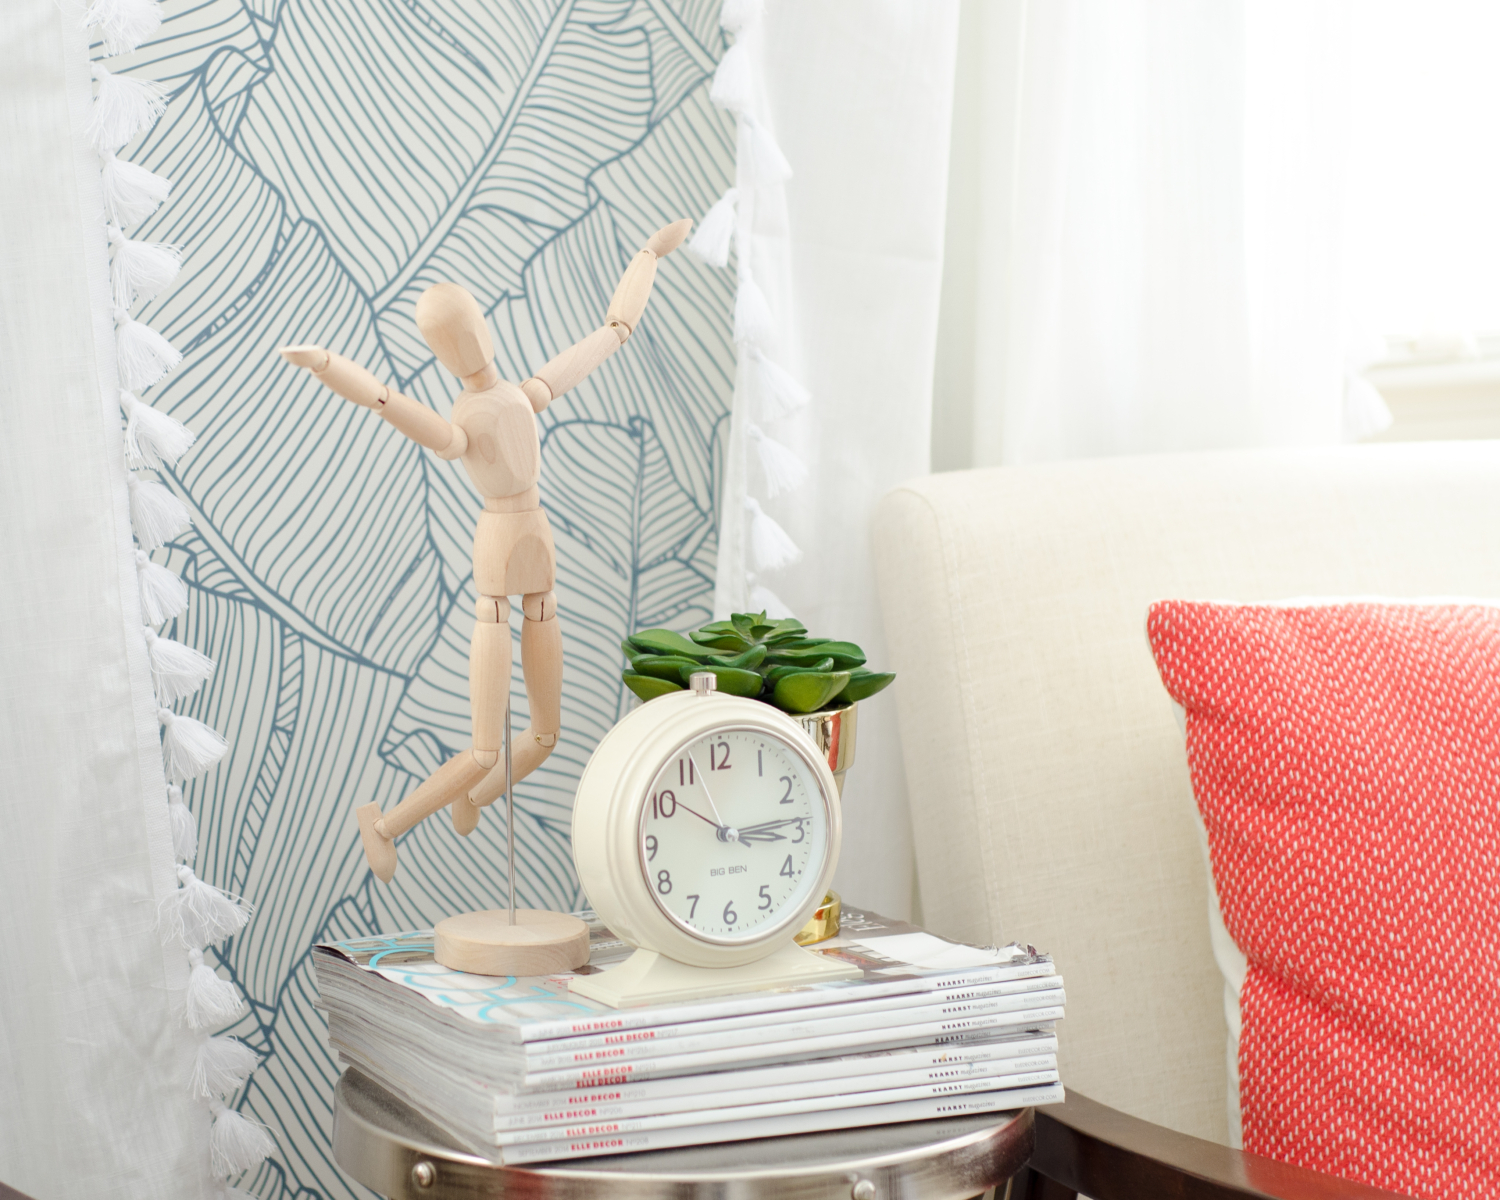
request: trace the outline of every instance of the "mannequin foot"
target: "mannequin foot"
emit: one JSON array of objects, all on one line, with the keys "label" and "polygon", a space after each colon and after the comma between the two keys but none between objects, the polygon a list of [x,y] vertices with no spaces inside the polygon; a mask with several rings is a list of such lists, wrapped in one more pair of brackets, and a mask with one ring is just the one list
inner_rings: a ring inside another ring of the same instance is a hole
[{"label": "mannequin foot", "polygon": [[383,882],[389,882],[395,873],[397,865],[397,852],[393,839],[385,836],[376,826],[383,814],[378,804],[372,802],[356,810],[356,816],[367,862],[372,872]]},{"label": "mannequin foot", "polygon": [[481,809],[471,801],[468,795],[457,797],[451,804],[451,814],[454,830],[462,836],[466,836],[476,828],[479,822]]},{"label": "mannequin foot", "polygon": [[[559,734],[535,735],[529,728],[516,736],[511,766],[512,784],[522,781],[547,759],[556,747]],[[505,793],[505,766],[503,759],[483,777],[469,792],[468,797],[473,806],[482,807],[489,805]],[[543,738],[551,744],[543,745],[537,737]]]}]

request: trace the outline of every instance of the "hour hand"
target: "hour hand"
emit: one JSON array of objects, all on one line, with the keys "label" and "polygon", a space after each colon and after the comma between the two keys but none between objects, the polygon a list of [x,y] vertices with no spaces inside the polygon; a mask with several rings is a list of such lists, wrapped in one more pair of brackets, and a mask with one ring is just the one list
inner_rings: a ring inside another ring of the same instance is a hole
[{"label": "hour hand", "polygon": [[754,825],[742,827],[738,830],[740,841],[745,842],[763,841],[770,842],[785,840],[784,835],[775,831],[790,825],[800,825],[805,818],[789,818],[758,823]]}]

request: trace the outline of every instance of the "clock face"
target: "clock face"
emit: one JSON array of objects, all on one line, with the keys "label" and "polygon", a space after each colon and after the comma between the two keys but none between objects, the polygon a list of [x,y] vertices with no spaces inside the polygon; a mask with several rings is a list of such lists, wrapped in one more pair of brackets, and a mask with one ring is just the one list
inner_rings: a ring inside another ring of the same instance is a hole
[{"label": "clock face", "polygon": [[639,859],[652,896],[667,915],[694,934],[714,941],[738,941],[763,934],[795,911],[819,878],[828,848],[828,815],[815,774],[798,752],[773,735],[750,729],[723,729],[694,740],[666,762],[651,785],[641,817]]}]

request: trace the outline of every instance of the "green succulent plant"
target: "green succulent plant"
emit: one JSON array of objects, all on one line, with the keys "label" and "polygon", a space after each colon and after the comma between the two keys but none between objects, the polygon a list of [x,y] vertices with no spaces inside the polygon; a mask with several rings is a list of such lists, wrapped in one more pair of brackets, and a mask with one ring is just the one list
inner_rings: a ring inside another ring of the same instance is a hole
[{"label": "green succulent plant", "polygon": [[664,629],[646,629],[630,635],[621,645],[630,665],[622,672],[625,684],[643,701],[686,688],[693,672],[708,671],[716,675],[719,692],[756,699],[791,713],[803,714],[867,699],[893,682],[895,674],[867,671],[864,652],[854,643],[809,636],[804,625],[792,618],[771,621],[764,612],[753,614],[735,613],[729,620],[714,622],[685,635]]}]

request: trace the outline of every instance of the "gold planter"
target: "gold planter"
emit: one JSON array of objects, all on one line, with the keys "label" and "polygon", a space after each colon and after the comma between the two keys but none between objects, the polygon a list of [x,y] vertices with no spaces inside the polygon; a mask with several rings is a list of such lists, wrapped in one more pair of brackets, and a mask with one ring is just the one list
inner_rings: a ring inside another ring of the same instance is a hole
[{"label": "gold planter", "polygon": [[[841,798],[847,771],[854,763],[857,735],[857,702],[843,707],[794,717],[815,744],[832,772]],[[799,931],[794,940],[800,945],[810,945],[833,937],[839,932],[841,904],[838,894],[830,890],[807,924]]]}]

